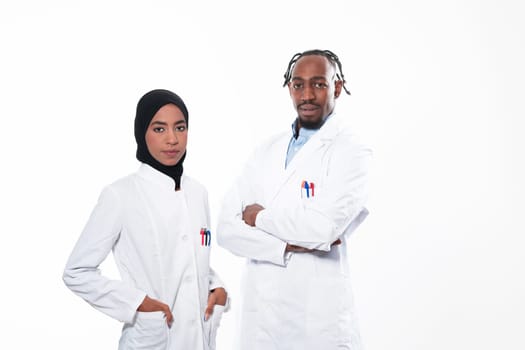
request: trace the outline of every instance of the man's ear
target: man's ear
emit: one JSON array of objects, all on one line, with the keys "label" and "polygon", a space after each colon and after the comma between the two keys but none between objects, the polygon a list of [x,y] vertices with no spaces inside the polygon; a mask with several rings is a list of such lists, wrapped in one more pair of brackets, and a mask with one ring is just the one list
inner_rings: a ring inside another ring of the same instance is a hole
[{"label": "man's ear", "polygon": [[343,86],[344,82],[341,80],[336,80],[335,83],[335,87],[334,94],[335,98],[338,98],[340,96]]}]

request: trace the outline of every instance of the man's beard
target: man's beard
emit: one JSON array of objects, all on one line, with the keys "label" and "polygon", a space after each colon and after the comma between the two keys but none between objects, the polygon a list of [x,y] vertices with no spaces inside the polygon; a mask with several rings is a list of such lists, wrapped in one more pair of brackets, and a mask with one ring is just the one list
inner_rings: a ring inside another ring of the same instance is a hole
[{"label": "man's beard", "polygon": [[301,117],[299,117],[300,126],[303,128],[308,129],[319,129],[324,123],[324,118],[323,118],[316,122],[312,121],[306,121],[301,119]]}]

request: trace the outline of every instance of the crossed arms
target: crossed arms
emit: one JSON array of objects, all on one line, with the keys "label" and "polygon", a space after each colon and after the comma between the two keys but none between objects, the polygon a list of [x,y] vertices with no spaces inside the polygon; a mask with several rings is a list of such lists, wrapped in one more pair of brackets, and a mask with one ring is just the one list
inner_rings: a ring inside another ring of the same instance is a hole
[{"label": "crossed arms", "polygon": [[[260,211],[264,209],[264,207],[256,203],[246,206],[242,214],[242,218],[245,223],[250,226],[255,227],[255,223],[257,215]],[[286,246],[285,251],[288,252],[304,253],[316,251],[316,249],[307,248],[293,244],[287,243]],[[332,246],[341,244],[341,240],[339,238],[333,242]]]}]

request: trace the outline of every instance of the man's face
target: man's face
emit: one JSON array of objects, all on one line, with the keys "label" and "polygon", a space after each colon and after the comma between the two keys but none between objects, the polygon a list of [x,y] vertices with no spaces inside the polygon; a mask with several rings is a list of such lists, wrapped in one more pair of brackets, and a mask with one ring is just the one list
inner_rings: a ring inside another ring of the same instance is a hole
[{"label": "man's face", "polygon": [[340,95],[342,87],[342,81],[334,81],[335,73],[334,68],[330,63],[327,58],[317,55],[308,55],[300,58],[296,63],[288,86],[294,106],[298,114],[300,127],[312,128],[316,128],[320,127],[325,117],[332,113],[335,106],[335,99]]}]

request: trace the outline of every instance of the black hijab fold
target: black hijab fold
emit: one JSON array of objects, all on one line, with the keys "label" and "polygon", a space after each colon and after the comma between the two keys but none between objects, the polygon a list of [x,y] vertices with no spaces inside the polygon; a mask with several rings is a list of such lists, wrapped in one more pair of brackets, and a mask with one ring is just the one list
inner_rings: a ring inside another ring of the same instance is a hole
[{"label": "black hijab fold", "polygon": [[168,90],[160,89],[156,89],[145,94],[139,101],[137,105],[134,130],[135,137],[137,144],[136,158],[140,161],[149,165],[170,177],[175,181],[175,189],[180,189],[180,181],[183,171],[183,162],[186,156],[186,151],[177,165],[169,166],[164,165],[156,160],[150,153],[146,145],[145,135],[151,121],[158,110],[167,104],[173,104],[179,108],[183,114],[188,125],[188,111],[182,99],[174,93]]}]

